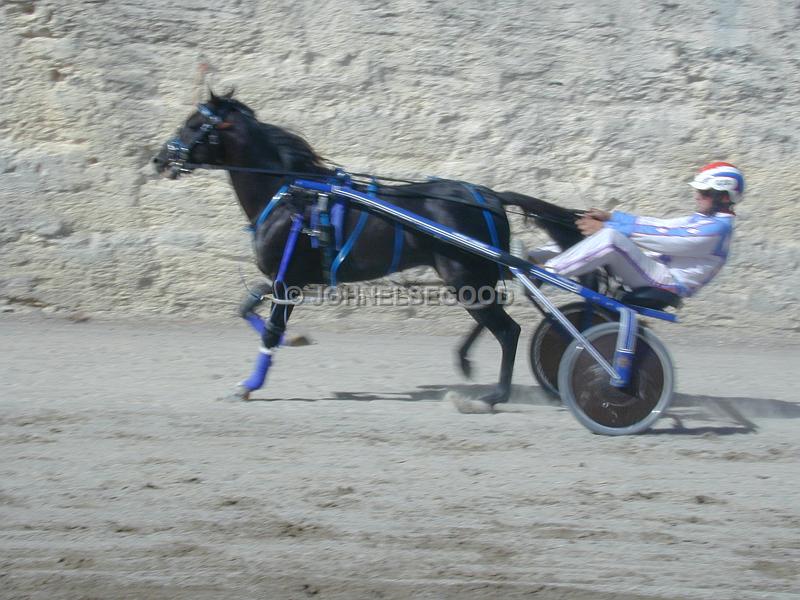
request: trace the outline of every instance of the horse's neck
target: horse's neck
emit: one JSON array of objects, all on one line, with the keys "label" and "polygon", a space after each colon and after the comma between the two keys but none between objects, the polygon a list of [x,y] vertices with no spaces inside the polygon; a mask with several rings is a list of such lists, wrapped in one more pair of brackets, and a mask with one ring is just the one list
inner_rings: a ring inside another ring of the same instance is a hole
[{"label": "horse's neck", "polygon": [[270,200],[279,190],[282,184],[282,178],[277,176],[253,173],[244,173],[230,172],[231,181],[240,204],[248,219],[253,222],[259,215]]}]

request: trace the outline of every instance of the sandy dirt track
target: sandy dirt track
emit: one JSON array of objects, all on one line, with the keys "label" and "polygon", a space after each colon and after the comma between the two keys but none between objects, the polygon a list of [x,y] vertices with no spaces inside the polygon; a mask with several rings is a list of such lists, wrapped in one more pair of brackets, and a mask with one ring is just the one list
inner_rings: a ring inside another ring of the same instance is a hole
[{"label": "sandy dirt track", "polygon": [[252,402],[233,404],[216,401],[247,373],[258,343],[242,323],[71,323],[61,319],[2,316],[0,326],[0,598],[286,598],[483,599],[800,598],[800,405],[795,378],[799,346],[716,342],[707,336],[668,340],[679,373],[675,408],[684,428],[665,418],[649,435],[624,438],[597,437],[578,425],[566,410],[544,398],[530,376],[521,345],[513,401],[497,415],[459,415],[445,393],[478,394],[496,377],[498,351],[490,339],[479,342],[477,383],[465,382],[453,367],[456,338],[393,333],[313,333],[315,345],[281,350],[267,387]]}]

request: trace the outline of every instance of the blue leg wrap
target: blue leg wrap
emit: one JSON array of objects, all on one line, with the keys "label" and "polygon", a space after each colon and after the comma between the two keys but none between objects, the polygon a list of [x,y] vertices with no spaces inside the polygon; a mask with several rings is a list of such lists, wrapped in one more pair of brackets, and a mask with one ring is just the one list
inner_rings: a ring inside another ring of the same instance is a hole
[{"label": "blue leg wrap", "polygon": [[250,312],[244,317],[251,326],[259,335],[259,336],[263,336],[266,330],[266,326],[263,319],[260,316],[253,312]]},{"label": "blue leg wrap", "polygon": [[240,385],[250,391],[260,389],[263,385],[272,362],[272,356],[271,352],[265,351],[263,348],[257,359],[256,363],[252,372],[248,379],[240,383]]}]

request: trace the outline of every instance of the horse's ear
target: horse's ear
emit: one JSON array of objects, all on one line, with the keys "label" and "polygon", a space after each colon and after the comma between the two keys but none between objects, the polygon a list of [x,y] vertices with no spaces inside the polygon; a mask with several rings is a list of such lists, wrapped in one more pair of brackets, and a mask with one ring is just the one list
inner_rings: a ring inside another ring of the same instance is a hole
[{"label": "horse's ear", "polygon": [[213,103],[217,102],[219,99],[219,97],[215,95],[215,94],[211,88],[209,87],[208,89],[210,102]]},{"label": "horse's ear", "polygon": [[233,98],[235,91],[235,87],[231,87],[223,96],[224,99],[229,99]]}]

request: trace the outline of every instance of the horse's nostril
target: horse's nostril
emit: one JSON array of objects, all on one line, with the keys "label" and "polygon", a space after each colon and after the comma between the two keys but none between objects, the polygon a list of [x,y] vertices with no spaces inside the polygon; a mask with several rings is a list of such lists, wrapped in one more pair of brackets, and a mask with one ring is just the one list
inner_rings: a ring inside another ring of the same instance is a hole
[{"label": "horse's nostril", "polygon": [[152,167],[156,173],[161,174],[165,170],[167,163],[165,158],[159,155],[154,155],[151,161]]}]

